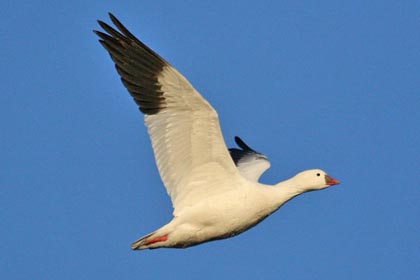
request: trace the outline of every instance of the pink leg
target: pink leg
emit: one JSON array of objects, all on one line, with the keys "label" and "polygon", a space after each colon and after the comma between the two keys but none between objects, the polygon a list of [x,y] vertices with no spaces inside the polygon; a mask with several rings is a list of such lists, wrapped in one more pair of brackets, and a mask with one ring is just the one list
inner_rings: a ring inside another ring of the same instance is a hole
[{"label": "pink leg", "polygon": [[145,245],[149,245],[155,243],[165,241],[169,238],[168,237],[169,234],[166,235],[157,237],[156,237],[150,240],[147,240],[145,244]]}]

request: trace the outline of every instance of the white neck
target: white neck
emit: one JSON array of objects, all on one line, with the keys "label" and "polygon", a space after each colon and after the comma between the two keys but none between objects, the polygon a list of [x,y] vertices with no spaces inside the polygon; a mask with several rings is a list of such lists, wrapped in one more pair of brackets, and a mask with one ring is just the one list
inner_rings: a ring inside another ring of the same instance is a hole
[{"label": "white neck", "polygon": [[275,204],[276,204],[278,208],[291,199],[307,191],[299,185],[293,178],[290,179],[279,183],[272,187],[273,199],[275,199]]}]

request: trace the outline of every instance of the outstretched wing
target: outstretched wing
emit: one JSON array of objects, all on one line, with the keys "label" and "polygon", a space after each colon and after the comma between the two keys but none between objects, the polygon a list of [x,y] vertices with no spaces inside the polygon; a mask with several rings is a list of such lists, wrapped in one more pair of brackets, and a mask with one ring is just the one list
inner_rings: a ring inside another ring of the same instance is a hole
[{"label": "outstretched wing", "polygon": [[145,121],[151,140],[156,162],[163,182],[170,196],[175,209],[179,209],[185,206],[193,204],[212,193],[226,191],[227,185],[218,183],[240,176],[229,154],[221,132],[217,113],[212,107],[177,70],[128,31],[111,13],[110,18],[119,31],[101,21],[97,21],[106,33],[94,31],[101,38],[100,42],[109,53],[115,65],[123,83],[145,116]]},{"label": "outstretched wing", "polygon": [[268,159],[265,155],[255,151],[251,148],[240,138],[237,135],[234,140],[241,149],[233,148],[229,149],[230,154],[236,165],[241,174],[248,179],[252,181],[257,182],[264,172],[269,169],[271,165]]}]

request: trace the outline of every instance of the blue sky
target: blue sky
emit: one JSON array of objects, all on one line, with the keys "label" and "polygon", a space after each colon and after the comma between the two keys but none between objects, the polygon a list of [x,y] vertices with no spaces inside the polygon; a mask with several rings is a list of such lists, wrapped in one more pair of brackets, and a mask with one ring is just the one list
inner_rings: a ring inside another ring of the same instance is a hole
[{"label": "blue sky", "polygon": [[[419,220],[420,120],[420,2],[414,1],[262,1],[163,1],[101,1],[89,3],[82,1],[18,1],[1,3],[0,85],[0,206],[0,279],[352,279],[413,279],[420,274],[420,224]],[[277,183],[304,169],[320,167],[343,182],[339,186],[297,197],[256,227],[234,238],[205,244],[184,250],[130,251],[130,242],[170,221],[172,211],[170,201],[159,178],[143,119],[119,79],[110,58],[92,33],[98,18],[109,22],[106,12],[112,12],[136,35],[175,66],[218,111],[226,142],[233,147],[233,137],[238,134],[252,147],[268,155],[273,166],[262,179],[266,183]]]}]

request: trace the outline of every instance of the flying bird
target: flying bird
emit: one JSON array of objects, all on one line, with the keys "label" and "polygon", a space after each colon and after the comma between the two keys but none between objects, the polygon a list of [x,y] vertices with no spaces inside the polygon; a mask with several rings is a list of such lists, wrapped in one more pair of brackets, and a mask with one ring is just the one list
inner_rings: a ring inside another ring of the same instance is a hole
[{"label": "flying bird", "polygon": [[241,233],[256,225],[292,198],[305,192],[324,189],[340,183],[319,169],[307,170],[273,186],[266,185],[258,182],[262,173],[269,168],[270,164],[266,156],[253,150],[238,137],[234,139],[241,149],[228,149],[224,141],[217,112],[194,88],[189,81],[165,60],[133,35],[114,15],[108,14],[115,28],[99,20],[98,22],[104,31],[93,31],[100,37],[99,41],[111,56],[122,82],[144,115],[144,121],[149,133],[157,167],[173,205],[173,219],[166,225],[132,243],[132,250],[163,248],[184,248],[210,241],[232,237]]}]

